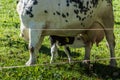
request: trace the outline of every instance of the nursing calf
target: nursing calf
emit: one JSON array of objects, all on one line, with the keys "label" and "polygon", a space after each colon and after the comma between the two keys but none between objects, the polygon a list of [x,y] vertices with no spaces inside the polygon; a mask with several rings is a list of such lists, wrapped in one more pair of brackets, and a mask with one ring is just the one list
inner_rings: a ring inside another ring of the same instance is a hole
[{"label": "nursing calf", "polygon": [[84,61],[86,60],[90,60],[90,52],[93,44],[96,43],[97,47],[100,41],[101,42],[103,40],[104,36],[104,30],[100,25],[99,23],[99,25],[95,23],[96,24],[92,25],[93,26],[88,29],[90,30],[87,30],[83,33],[82,33],[79,35],[75,37],[64,37],[51,35],[50,37],[51,45],[51,58],[50,63],[52,63],[54,59],[54,55],[57,54],[58,54],[58,52],[57,45],[61,46],[65,46],[64,47],[65,52],[68,57],[69,63],[71,63],[71,56],[68,54],[70,54],[70,50],[69,47],[79,48],[81,47],[85,47],[85,52]]},{"label": "nursing calf", "polygon": [[[20,20],[20,24],[21,34],[29,43],[29,47],[30,55],[29,59],[26,64],[26,65],[30,65],[35,64],[36,60],[36,54],[39,49],[40,49],[42,42],[45,36],[53,35],[60,36],[73,36],[71,37],[77,36],[77,35],[82,33],[87,29],[89,29],[92,25],[96,23],[96,25],[101,25],[101,27],[103,27],[107,41],[109,45],[110,50],[110,54],[111,58],[114,58],[115,56],[114,52],[115,44],[115,40],[113,30],[114,24],[113,9],[112,4],[112,0],[50,0],[19,0],[18,4],[17,5],[17,11],[19,15]],[[110,62],[111,66],[116,66],[116,61],[115,59],[111,59]],[[88,51],[87,49],[86,51]]]}]

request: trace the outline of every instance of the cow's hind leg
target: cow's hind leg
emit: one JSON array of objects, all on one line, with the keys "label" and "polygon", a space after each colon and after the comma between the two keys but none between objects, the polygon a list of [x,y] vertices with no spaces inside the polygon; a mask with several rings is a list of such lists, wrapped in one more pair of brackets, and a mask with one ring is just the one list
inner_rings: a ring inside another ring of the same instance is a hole
[{"label": "cow's hind leg", "polygon": [[109,45],[110,53],[111,60],[110,61],[110,65],[115,67],[117,64],[115,58],[115,38],[113,30],[114,30],[114,19],[113,12],[112,5],[107,7],[109,8],[105,10],[103,16],[101,13],[102,16],[102,18],[101,25],[104,27],[106,39]]},{"label": "cow's hind leg", "polygon": [[114,19],[112,10],[110,10],[113,8],[111,8],[107,10],[106,11],[106,15],[105,13],[102,20],[103,24],[100,24],[104,27],[106,39],[109,45],[109,50],[110,48],[109,52],[110,50],[110,58],[111,56],[110,63],[111,66],[116,66],[117,64],[115,58],[115,38],[113,30],[114,30]]},{"label": "cow's hind leg", "polygon": [[41,44],[43,40],[44,37],[42,35],[41,37],[42,31],[38,30],[35,30],[29,29],[29,47],[30,55],[29,59],[26,64],[27,66],[35,64],[36,60],[36,54],[41,46]]},{"label": "cow's hind leg", "polygon": [[109,45],[110,53],[110,58],[111,56],[110,62],[111,67],[112,66],[116,66],[117,64],[115,58],[115,39],[114,35],[113,30],[107,30],[105,31],[106,35],[106,38]]}]

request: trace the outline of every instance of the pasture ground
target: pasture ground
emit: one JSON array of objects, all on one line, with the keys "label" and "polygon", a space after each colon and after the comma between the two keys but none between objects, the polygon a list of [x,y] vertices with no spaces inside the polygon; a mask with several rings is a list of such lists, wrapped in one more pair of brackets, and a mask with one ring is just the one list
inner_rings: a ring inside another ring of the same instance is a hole
[{"label": "pasture ground", "polygon": [[[120,55],[120,43],[119,45],[120,39],[120,6],[119,4],[120,0],[113,0],[114,9],[115,23],[115,27],[114,31],[116,39],[116,47],[115,49],[116,57],[118,57],[117,61],[118,65],[117,67],[112,67],[108,66],[109,64],[109,51],[107,47],[106,46],[106,42],[105,38],[100,44],[98,48],[94,45],[92,49],[91,56],[92,63],[91,64],[91,68],[86,67],[81,64],[82,59],[83,61],[84,53],[84,48],[76,49],[71,48],[72,52],[71,54],[74,61],[81,61],[70,64],[67,63],[67,58],[63,51],[63,49],[64,48],[60,47],[59,54],[60,57],[54,62],[56,63],[51,65],[49,64],[50,58],[50,44],[49,39],[50,38],[46,37],[43,43],[43,45],[40,51],[39,52],[37,59],[37,63],[36,66],[34,66],[28,67],[24,66],[25,62],[28,60],[29,56],[29,54],[27,44],[21,37],[19,37],[20,30],[19,27],[20,25],[18,15],[16,12],[16,1],[18,0],[0,0],[0,80],[120,80]],[[102,59],[102,60],[96,61],[96,59]],[[5,68],[3,70],[3,67],[7,67]],[[107,59],[108,60],[103,60],[105,59]],[[18,67],[13,67],[16,66]]]}]

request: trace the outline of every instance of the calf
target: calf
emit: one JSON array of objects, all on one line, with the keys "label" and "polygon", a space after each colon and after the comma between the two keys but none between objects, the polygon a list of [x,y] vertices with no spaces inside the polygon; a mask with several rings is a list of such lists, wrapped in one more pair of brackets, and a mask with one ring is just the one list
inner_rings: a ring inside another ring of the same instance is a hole
[{"label": "calf", "polygon": [[61,36],[63,37],[59,36],[52,35],[50,36],[51,46],[51,58],[50,63],[52,63],[54,59],[54,54],[58,54],[57,49],[58,51],[57,46],[57,45],[61,46],[65,46],[64,47],[65,52],[68,57],[69,63],[71,62],[71,58],[69,54],[70,52],[69,46],[70,47],[71,46],[72,47],[79,48],[85,46],[83,39],[82,41],[80,37],[65,37]]},{"label": "calf", "polygon": [[70,47],[74,47],[76,48],[85,47],[85,52],[84,61],[89,60],[90,60],[90,54],[91,48],[94,42],[95,44],[96,42],[97,47],[99,43],[99,42],[103,40],[104,36],[104,30],[100,25],[99,23],[99,25],[95,23],[92,27],[89,27],[91,28],[78,36],[74,37],[64,37],[51,35],[50,37],[51,45],[51,58],[50,63],[52,63],[54,59],[54,54],[58,54],[57,49],[57,44],[61,46],[65,46],[64,47],[65,52],[68,57],[69,63],[71,62],[71,58],[69,54],[70,52],[69,46]]},{"label": "calf", "polygon": [[[45,36],[51,35],[64,36],[75,36],[82,33],[83,32],[87,29],[91,29],[90,28],[95,22],[98,26],[100,23],[100,26],[104,28],[106,38],[108,42],[110,50],[110,54],[111,58],[114,58],[115,56],[114,52],[115,44],[115,40],[113,31],[114,25],[114,18],[113,13],[112,0],[19,0],[18,4],[17,5],[17,11],[19,15],[20,21],[20,27],[22,36],[29,42],[29,47],[30,55],[29,59],[26,64],[26,65],[30,65],[35,64],[36,60],[36,54],[40,47]],[[116,61],[115,59],[111,59],[110,62],[111,66],[116,66]]]}]

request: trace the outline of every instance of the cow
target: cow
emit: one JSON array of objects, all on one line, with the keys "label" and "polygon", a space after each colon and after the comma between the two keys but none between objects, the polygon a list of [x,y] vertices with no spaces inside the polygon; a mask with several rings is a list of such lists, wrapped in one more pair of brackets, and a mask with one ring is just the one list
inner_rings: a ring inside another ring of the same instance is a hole
[{"label": "cow", "polygon": [[54,59],[54,55],[59,53],[56,51],[58,51],[57,46],[64,46],[64,50],[68,58],[70,64],[71,62],[70,50],[69,47],[79,48],[81,47],[85,47],[85,54],[83,63],[89,63],[90,61],[90,52],[92,47],[95,42],[97,47],[98,47],[98,44],[103,40],[104,36],[104,29],[100,26],[102,25],[99,25],[95,23],[93,23],[95,24],[91,26],[93,27],[91,27],[83,33],[82,33],[75,37],[67,37],[63,36],[65,37],[50,35],[51,49],[51,58],[50,63],[52,63]]},{"label": "cow", "polygon": [[69,36],[73,37],[83,32],[95,23],[99,24],[103,27],[105,34],[105,36],[109,45],[110,53],[110,57],[111,57],[110,61],[110,65],[112,66],[116,66],[115,53],[115,39],[113,30],[114,28],[114,18],[113,13],[112,0],[50,0],[19,0],[18,4],[17,5],[17,10],[20,20],[20,24],[21,34],[29,43],[29,47],[30,55],[29,59],[26,64],[27,66],[32,65],[36,63],[36,54],[37,52],[40,48],[42,44],[42,42],[45,36],[53,35],[60,36]]}]

